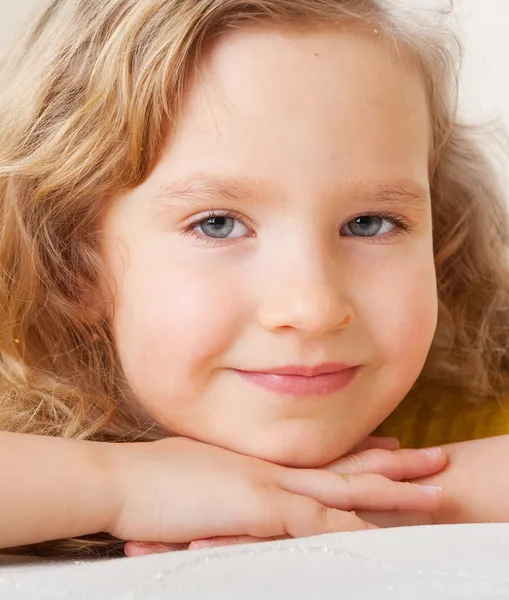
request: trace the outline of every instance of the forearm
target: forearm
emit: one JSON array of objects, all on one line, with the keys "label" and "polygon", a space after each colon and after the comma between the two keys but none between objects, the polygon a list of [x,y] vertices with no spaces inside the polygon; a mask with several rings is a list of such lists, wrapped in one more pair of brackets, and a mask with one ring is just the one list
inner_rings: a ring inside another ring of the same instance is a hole
[{"label": "forearm", "polygon": [[84,441],[0,432],[0,516],[1,520],[0,535],[0,549],[105,531],[111,518],[113,497],[109,494],[107,473],[102,462],[102,444]]},{"label": "forearm", "polygon": [[434,523],[509,522],[509,435],[491,438],[448,445],[443,447],[448,456],[448,466],[438,474],[418,480],[415,482],[443,486],[444,499],[441,507],[433,517]]}]

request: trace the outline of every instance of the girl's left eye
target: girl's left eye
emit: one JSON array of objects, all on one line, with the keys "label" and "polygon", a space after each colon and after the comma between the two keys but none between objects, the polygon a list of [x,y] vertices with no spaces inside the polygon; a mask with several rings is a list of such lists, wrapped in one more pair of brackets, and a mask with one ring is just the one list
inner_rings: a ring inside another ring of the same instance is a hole
[{"label": "girl's left eye", "polygon": [[215,240],[219,241],[229,239],[235,239],[245,237],[249,234],[249,230],[244,224],[241,219],[234,214],[229,212],[223,213],[215,213],[211,212],[207,217],[193,222],[188,225],[183,233],[186,234],[192,234],[201,239],[208,238],[212,241]]},{"label": "girl's left eye", "polygon": [[340,232],[342,236],[349,237],[359,237],[363,238],[380,237],[408,230],[408,226],[400,219],[390,216],[366,214],[355,218],[347,223],[342,227]]}]

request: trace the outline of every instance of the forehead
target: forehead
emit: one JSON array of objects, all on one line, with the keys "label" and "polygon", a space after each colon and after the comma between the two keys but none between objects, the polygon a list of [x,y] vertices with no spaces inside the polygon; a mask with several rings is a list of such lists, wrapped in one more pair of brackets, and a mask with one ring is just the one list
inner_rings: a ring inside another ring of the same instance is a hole
[{"label": "forehead", "polygon": [[308,29],[249,29],[221,36],[210,45],[187,89],[177,132],[168,143],[163,156],[164,178],[169,181],[185,179],[191,172],[268,181],[286,177],[303,185],[306,175],[330,177],[331,173],[340,180],[371,179],[414,179],[424,184],[423,163],[427,172],[432,139],[425,86],[422,75],[407,54],[371,29],[343,25]]},{"label": "forehead", "polygon": [[330,109],[328,103],[332,98],[337,104],[337,112],[355,105],[359,111],[372,104],[382,103],[386,109],[393,105],[396,113],[406,99],[414,100],[416,95],[426,98],[423,74],[407,50],[381,34],[376,28],[346,23],[335,27],[246,29],[221,36],[208,46],[190,82],[188,100],[200,94],[202,100],[216,101],[222,104],[225,111],[241,109],[254,116],[280,111],[286,116],[296,115],[300,107],[314,109],[325,106]]}]

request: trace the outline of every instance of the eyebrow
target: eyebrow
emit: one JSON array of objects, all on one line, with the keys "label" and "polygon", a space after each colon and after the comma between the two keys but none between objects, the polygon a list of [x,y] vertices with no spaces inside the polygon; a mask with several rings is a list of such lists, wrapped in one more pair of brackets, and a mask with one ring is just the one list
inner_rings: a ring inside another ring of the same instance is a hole
[{"label": "eyebrow", "polygon": [[157,192],[150,202],[170,206],[174,204],[189,203],[193,204],[221,200],[226,200],[237,203],[255,200],[256,197],[269,194],[269,189],[260,182],[217,177],[219,178],[211,178],[197,175],[162,186]]},{"label": "eyebrow", "polygon": [[[150,202],[165,208],[184,204],[201,205],[219,201],[227,201],[233,203],[252,203],[260,198],[275,197],[275,192],[271,187],[258,180],[243,180],[217,177],[213,178],[200,175],[196,175],[164,185],[158,190]],[[430,200],[430,191],[428,186],[424,186],[411,179],[372,180],[365,179],[357,181],[344,183],[332,196],[337,197],[343,197],[360,202],[373,202],[385,206],[396,206],[402,204],[416,206],[428,205]]]}]

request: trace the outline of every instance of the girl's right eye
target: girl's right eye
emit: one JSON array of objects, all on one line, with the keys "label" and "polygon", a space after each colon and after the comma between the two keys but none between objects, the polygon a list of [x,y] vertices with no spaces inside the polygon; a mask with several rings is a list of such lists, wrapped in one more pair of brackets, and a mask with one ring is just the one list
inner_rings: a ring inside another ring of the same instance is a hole
[{"label": "girl's right eye", "polygon": [[183,233],[185,235],[191,235],[208,243],[216,244],[228,240],[249,237],[250,231],[242,221],[236,214],[229,211],[221,211],[215,212],[211,211],[206,217],[194,221],[187,225]]}]

